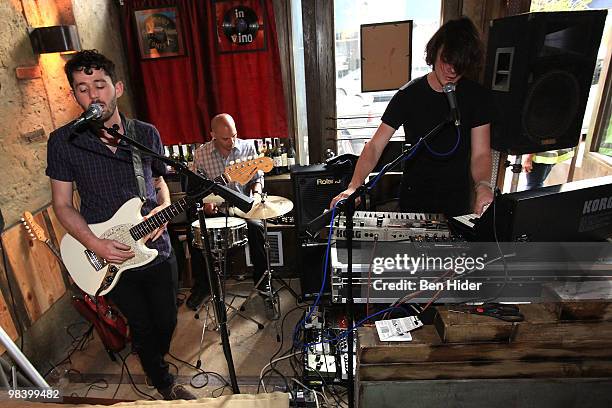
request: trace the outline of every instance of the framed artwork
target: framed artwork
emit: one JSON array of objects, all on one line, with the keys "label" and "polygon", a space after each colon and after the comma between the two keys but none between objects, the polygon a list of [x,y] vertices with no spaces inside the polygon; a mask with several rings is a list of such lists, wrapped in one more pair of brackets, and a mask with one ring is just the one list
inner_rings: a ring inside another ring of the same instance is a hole
[{"label": "framed artwork", "polygon": [[136,23],[138,40],[142,59],[152,59],[156,58],[180,56],[185,54],[184,49],[184,42],[181,29],[181,24],[179,12],[177,7],[167,7],[163,8],[139,10],[134,12]]},{"label": "framed artwork", "polygon": [[411,79],[412,30],[413,26],[413,20],[400,21],[370,24],[364,24],[360,26],[361,49],[362,65],[361,63],[362,92],[396,90]]},{"label": "framed artwork", "polygon": [[215,3],[215,14],[217,29],[217,49],[219,53],[230,53],[260,51],[266,50],[266,34],[265,30],[266,18],[265,8],[263,4],[263,0],[217,0]]}]

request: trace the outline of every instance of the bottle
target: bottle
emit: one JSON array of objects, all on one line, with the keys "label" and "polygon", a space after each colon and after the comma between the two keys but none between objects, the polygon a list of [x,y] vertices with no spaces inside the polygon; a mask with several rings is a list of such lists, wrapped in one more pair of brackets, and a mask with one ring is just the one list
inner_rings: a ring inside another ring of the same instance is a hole
[{"label": "bottle", "polygon": [[288,140],[287,163],[288,171],[291,171],[291,168],[295,166],[295,151],[293,147],[292,140],[290,137]]},{"label": "bottle", "polygon": [[179,159],[179,154],[178,149],[175,149],[175,145],[171,145],[170,147],[171,157],[172,159],[177,160]]},{"label": "bottle", "polygon": [[184,147],[180,142],[178,145],[178,150],[179,160],[184,163],[185,161]]},{"label": "bottle", "polygon": [[281,171],[282,173],[286,173],[288,170],[288,160],[287,151],[283,143],[280,144],[281,162],[282,160]]},{"label": "bottle", "polygon": [[272,158],[272,150],[270,141],[266,141],[265,144],[265,156],[268,157]]},{"label": "bottle", "polygon": [[193,162],[193,146],[192,144],[188,144],[187,146],[187,150],[186,159],[187,163],[189,164]]},{"label": "bottle", "polygon": [[165,156],[168,157],[172,157],[173,151],[173,146],[169,145],[171,146],[164,146]]},{"label": "bottle", "polygon": [[278,138],[274,138],[274,146],[272,150],[273,166],[274,168],[272,173],[277,175],[280,174],[282,165],[282,161],[280,149],[279,145],[280,141]]}]

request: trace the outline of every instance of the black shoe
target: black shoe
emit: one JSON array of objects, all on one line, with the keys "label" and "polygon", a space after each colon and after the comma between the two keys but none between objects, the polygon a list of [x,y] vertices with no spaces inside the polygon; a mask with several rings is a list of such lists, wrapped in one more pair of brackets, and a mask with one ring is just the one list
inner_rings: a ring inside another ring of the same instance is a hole
[{"label": "black shoe", "polygon": [[187,307],[195,311],[197,311],[200,306],[202,303],[206,295],[201,291],[199,290],[195,290],[197,291],[192,292],[186,302]]},{"label": "black shoe", "polygon": [[164,400],[194,400],[198,398],[189,391],[182,385],[175,383],[168,387],[164,388],[158,389],[158,392],[163,396]]}]

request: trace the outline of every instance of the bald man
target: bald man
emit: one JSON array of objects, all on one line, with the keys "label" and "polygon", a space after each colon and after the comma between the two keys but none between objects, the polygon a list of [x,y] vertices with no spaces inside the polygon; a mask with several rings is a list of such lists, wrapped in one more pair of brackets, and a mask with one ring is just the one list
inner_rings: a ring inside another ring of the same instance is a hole
[{"label": "bald man", "polygon": [[[257,156],[253,142],[239,139],[234,120],[229,114],[223,113],[215,116],[211,122],[211,132],[212,140],[196,149],[194,156],[194,171],[199,171],[210,179],[214,179],[222,174],[231,161],[243,160],[250,156]],[[256,284],[264,273],[267,267],[264,245],[264,232],[262,223],[257,220],[246,220],[247,222],[250,255],[254,268],[253,280]],[[187,306],[196,310],[204,299],[207,285],[206,277],[202,275],[201,270],[195,270],[194,275],[195,283],[190,296],[187,301]],[[259,170],[245,186],[235,182],[231,182],[228,187],[249,196],[262,192],[263,182],[263,173]],[[222,216],[217,205],[213,204],[205,204],[205,212],[207,216]],[[268,291],[267,280],[264,280],[258,288],[263,291]]]}]

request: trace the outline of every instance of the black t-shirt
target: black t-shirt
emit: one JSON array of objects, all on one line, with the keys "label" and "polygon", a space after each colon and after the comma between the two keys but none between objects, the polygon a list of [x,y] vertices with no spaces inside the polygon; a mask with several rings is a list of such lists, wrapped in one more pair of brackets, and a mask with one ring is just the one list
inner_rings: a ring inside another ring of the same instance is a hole
[{"label": "black t-shirt", "polygon": [[[400,200],[401,211],[424,212],[440,212],[450,215],[469,214],[471,184],[470,167],[471,129],[492,122],[492,103],[489,92],[477,83],[463,77],[457,84],[455,93],[461,117],[461,133],[459,141],[456,128],[449,124],[429,140],[428,145],[432,151],[442,154],[451,152],[457,144],[456,150],[451,154],[441,157],[431,152],[423,144],[411,159],[405,161]],[[426,75],[408,83],[395,94],[382,117],[382,122],[396,129],[403,125],[408,143],[414,144],[440,123],[448,119],[450,110],[446,95],[442,92],[435,92],[428,83]]]}]

